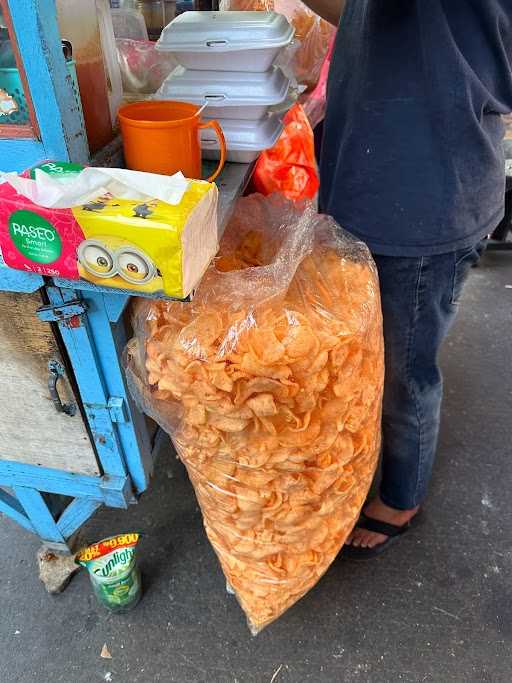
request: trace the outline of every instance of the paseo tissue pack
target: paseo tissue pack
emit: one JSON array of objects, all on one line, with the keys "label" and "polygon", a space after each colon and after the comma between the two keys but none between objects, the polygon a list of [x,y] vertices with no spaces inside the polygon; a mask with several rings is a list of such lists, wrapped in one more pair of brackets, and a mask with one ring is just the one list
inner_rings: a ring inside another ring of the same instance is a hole
[{"label": "paseo tissue pack", "polygon": [[215,185],[202,181],[185,179],[180,173],[170,177],[119,169],[89,168],[62,162],[47,162],[20,175],[0,173],[0,248],[5,266],[19,270],[74,280],[82,279],[100,286],[184,299],[194,290],[218,249],[217,208],[218,192]]}]

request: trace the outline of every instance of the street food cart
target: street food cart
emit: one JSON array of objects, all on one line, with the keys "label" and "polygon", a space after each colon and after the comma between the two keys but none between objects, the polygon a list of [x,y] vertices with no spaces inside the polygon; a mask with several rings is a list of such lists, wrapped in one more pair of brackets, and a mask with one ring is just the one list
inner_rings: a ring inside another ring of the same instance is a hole
[{"label": "street food cart", "polygon": [[[123,375],[121,355],[130,330],[126,311],[131,295],[128,291],[103,288],[87,282],[57,279],[41,269],[41,273],[14,271],[2,263],[0,269],[0,372],[3,378],[0,399],[0,511],[34,534],[56,552],[68,553],[72,537],[100,505],[123,508],[134,502],[149,486],[155,455],[168,438],[138,410],[129,396]],[[121,142],[114,140],[91,158],[74,74],[66,60],[54,2],[19,0],[0,0],[3,45],[9,44],[17,63],[10,73],[20,79],[15,97],[3,89],[0,75],[0,171],[20,171],[48,159],[103,166],[121,164]],[[250,179],[249,165],[227,165],[217,184],[220,190],[219,225],[224,226],[234,201]]]}]

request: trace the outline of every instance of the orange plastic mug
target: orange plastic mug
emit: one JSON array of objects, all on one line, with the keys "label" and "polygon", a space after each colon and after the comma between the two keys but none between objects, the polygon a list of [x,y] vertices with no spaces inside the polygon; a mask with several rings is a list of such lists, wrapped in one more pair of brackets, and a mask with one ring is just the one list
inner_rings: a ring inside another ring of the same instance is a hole
[{"label": "orange plastic mug", "polygon": [[213,128],[218,136],[220,147],[220,162],[214,174],[207,179],[211,183],[220,173],[224,165],[226,156],[226,145],[222,129],[217,121],[201,122],[199,106],[193,104],[173,101],[149,101],[133,103],[123,106],[119,111],[119,115],[126,165],[129,169],[167,175],[171,175],[180,171],[188,178],[201,179],[201,161],[200,128]]}]

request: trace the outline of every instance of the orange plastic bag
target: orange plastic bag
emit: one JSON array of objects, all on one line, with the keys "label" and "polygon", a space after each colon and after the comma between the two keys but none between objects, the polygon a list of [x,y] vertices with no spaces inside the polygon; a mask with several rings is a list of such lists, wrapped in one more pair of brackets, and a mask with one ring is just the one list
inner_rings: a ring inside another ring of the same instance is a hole
[{"label": "orange plastic bag", "polygon": [[257,162],[253,178],[253,186],[256,192],[267,195],[277,192],[292,200],[313,199],[318,191],[319,181],[317,166],[315,156],[313,131],[306,115],[301,105],[295,104],[285,117],[285,128],[277,143],[272,149],[264,151]]}]

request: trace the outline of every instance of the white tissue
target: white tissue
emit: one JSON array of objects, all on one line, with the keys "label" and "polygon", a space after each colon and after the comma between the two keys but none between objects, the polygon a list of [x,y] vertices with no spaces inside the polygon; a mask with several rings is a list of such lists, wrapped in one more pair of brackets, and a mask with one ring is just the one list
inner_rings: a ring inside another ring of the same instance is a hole
[{"label": "white tissue", "polygon": [[20,177],[16,174],[0,172],[0,181],[8,182],[17,192],[41,207],[61,209],[85,204],[102,195],[109,193],[116,198],[139,200],[156,199],[172,205],[179,205],[189,185],[189,181],[179,172],[172,176],[167,176],[121,169],[87,167],[73,179],[63,183],[38,168],[35,172],[35,180]]}]

